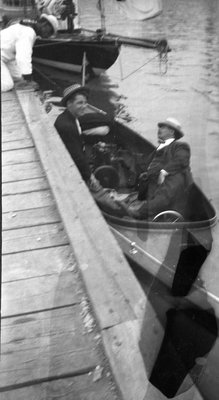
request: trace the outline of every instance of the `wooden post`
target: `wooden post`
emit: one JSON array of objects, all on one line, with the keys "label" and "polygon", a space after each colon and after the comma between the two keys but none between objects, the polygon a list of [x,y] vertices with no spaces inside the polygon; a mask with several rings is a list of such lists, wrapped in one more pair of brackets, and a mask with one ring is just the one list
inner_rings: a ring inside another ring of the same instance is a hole
[{"label": "wooden post", "polygon": [[122,60],[121,49],[119,51],[119,60],[120,74],[120,78],[122,81],[124,77],[123,72]]},{"label": "wooden post", "polygon": [[86,76],[86,52],[83,53],[82,68],[82,86],[86,85],[85,84]]},{"label": "wooden post", "polygon": [[104,35],[106,32],[105,17],[105,9],[104,0],[100,0],[99,3],[100,7],[101,21],[101,29]]}]

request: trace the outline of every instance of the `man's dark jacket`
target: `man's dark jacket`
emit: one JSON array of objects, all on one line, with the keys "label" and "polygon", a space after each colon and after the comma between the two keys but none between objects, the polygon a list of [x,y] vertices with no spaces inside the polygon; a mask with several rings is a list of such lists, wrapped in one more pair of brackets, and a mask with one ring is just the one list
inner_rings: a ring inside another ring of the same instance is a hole
[{"label": "man's dark jacket", "polygon": [[84,180],[87,181],[90,179],[91,173],[90,167],[83,149],[84,148],[83,137],[79,133],[75,118],[67,109],[63,113],[58,116],[54,124],[62,140],[79,170]]},{"label": "man's dark jacket", "polygon": [[[186,194],[187,190],[193,181],[190,169],[190,148],[187,143],[174,140],[173,142],[159,150],[156,150],[152,155],[147,171],[147,192],[146,194],[147,204],[142,207],[142,213],[145,214],[145,207],[147,207],[147,214],[152,215],[166,209],[174,209],[182,213],[185,212],[186,198]],[[163,184],[159,185],[157,183],[159,174],[162,169],[168,173]]]}]

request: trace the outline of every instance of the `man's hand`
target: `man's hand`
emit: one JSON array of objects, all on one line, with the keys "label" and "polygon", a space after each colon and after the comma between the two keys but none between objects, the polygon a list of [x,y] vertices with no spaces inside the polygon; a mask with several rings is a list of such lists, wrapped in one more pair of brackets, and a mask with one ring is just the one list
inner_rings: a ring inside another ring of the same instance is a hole
[{"label": "man's hand", "polygon": [[102,187],[100,183],[96,178],[93,173],[92,175],[91,173],[90,179],[88,183],[89,189],[94,192],[97,192],[102,189]]},{"label": "man's hand", "polygon": [[168,172],[162,169],[160,172],[160,173],[158,177],[158,183],[157,181],[158,185],[159,185],[163,184],[165,180],[165,178],[168,174]]}]

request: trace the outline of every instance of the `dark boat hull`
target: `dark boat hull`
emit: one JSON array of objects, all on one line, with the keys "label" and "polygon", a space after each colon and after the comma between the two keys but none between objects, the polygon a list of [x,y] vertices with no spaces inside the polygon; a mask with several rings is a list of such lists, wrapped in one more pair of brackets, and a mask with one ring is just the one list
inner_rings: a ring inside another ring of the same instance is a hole
[{"label": "dark boat hull", "polygon": [[95,75],[98,75],[112,66],[118,57],[120,46],[115,40],[99,39],[96,37],[88,37],[80,34],[74,35],[59,34],[59,36],[55,39],[37,39],[33,51],[33,61],[39,64],[57,68],[64,71],[70,71],[76,73],[82,73],[82,67],[84,54],[86,54],[86,62],[92,70]]}]

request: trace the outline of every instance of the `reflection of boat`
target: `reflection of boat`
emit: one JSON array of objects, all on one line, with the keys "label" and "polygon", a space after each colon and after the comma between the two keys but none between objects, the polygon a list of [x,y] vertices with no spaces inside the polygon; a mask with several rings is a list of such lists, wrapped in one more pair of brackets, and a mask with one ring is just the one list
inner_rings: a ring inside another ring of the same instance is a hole
[{"label": "reflection of boat", "polygon": [[[57,68],[61,70],[82,73],[82,76],[86,76],[98,75],[112,66],[118,57],[120,48],[122,44],[126,44],[148,48],[157,50],[161,56],[166,54],[169,49],[166,39],[146,39],[125,37],[106,33],[105,25],[104,6],[104,2],[100,1],[101,28],[96,31],[90,31],[86,29],[74,30],[74,25],[73,20],[75,15],[73,10],[65,11],[65,19],[63,22],[63,6],[62,1],[56,1],[52,0],[51,3],[56,3],[51,10],[47,7],[50,14],[54,10],[57,17],[60,22],[60,29],[55,39],[37,39],[33,51],[33,61],[38,64]],[[33,0],[2,0],[2,13],[7,19],[21,17],[22,15],[30,18],[44,12],[44,9],[36,10]],[[56,7],[60,7],[60,15]],[[70,5],[65,1],[66,7]],[[64,21],[65,29],[62,29]]]}]

